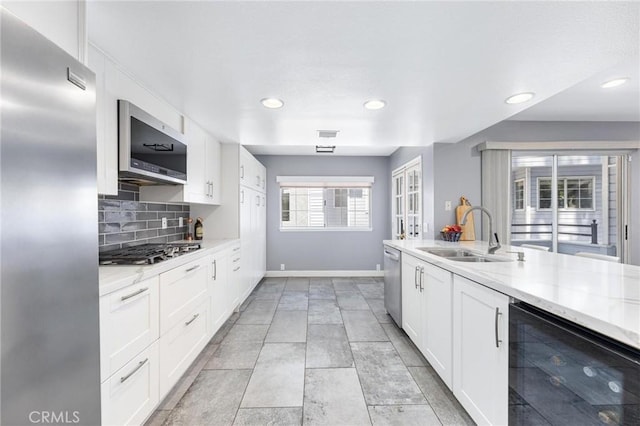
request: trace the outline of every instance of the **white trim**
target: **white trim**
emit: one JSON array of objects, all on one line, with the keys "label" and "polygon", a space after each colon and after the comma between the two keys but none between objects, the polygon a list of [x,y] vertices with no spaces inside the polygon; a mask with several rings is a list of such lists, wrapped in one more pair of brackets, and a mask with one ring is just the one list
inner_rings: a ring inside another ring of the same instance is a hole
[{"label": "white trim", "polygon": [[294,187],[298,186],[307,187],[324,187],[328,188],[339,187],[353,187],[358,186],[371,187],[375,181],[374,176],[276,176],[276,182],[282,187]]},{"label": "white trim", "polygon": [[535,151],[540,151],[577,150],[583,151],[600,150],[610,151],[615,150],[631,150],[640,149],[640,141],[536,141],[523,142],[505,141],[486,141],[476,146],[478,151],[491,150],[511,150],[524,151],[528,150]]},{"label": "white trim", "polygon": [[366,270],[336,270],[332,271],[318,270],[293,270],[289,271],[266,271],[264,276],[268,278],[273,277],[384,277],[384,271]]}]

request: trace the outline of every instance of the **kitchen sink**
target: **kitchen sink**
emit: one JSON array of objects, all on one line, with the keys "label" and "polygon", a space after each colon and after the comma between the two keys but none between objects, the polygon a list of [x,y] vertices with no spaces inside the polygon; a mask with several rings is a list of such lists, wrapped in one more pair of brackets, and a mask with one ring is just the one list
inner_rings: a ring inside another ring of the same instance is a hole
[{"label": "kitchen sink", "polygon": [[454,261],[463,262],[476,262],[480,263],[491,262],[509,262],[514,260],[514,259],[498,256],[482,254],[465,249],[439,248],[422,247],[416,249]]}]

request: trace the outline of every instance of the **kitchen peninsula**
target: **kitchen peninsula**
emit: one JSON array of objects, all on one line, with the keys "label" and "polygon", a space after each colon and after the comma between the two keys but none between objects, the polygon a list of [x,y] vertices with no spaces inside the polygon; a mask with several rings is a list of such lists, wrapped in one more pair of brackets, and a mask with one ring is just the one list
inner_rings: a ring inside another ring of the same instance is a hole
[{"label": "kitchen peninsula", "polygon": [[[488,246],[485,242],[449,242],[430,240],[387,240],[383,245],[401,250],[402,256],[402,327],[475,421],[480,424],[517,424],[518,416],[545,415],[554,410],[554,392],[564,392],[576,401],[563,405],[563,412],[576,411],[569,416],[575,422],[583,413],[585,422],[594,418],[620,419],[623,424],[637,419],[638,379],[640,372],[640,267],[510,246],[503,247],[493,255],[486,255]],[[521,308],[532,312],[537,322],[521,321]],[[610,357],[621,355],[619,361],[612,362]],[[547,421],[558,423],[556,417]]]}]

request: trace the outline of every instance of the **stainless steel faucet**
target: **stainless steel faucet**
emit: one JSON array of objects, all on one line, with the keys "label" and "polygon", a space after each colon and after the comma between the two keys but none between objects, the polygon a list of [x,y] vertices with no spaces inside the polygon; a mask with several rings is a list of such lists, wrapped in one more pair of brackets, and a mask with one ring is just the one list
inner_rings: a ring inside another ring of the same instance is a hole
[{"label": "stainless steel faucet", "polygon": [[[464,226],[466,223],[468,214],[474,210],[480,210],[487,214],[489,221],[489,236],[488,241],[489,247],[487,253],[490,254],[494,254],[501,246],[498,239],[497,234],[494,235],[492,228],[492,218],[491,214],[485,207],[479,206],[474,206],[465,212],[462,218],[461,222],[461,226]],[[493,241],[495,236],[495,242]]]}]

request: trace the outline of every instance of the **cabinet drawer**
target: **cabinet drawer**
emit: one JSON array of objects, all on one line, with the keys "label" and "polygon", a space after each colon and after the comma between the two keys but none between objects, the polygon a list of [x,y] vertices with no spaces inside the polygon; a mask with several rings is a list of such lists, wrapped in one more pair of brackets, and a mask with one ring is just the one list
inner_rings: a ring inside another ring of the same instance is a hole
[{"label": "cabinet drawer", "polygon": [[178,323],[160,338],[160,395],[162,399],[195,359],[208,342],[208,331],[210,320],[210,302],[205,299],[202,303],[182,317]]},{"label": "cabinet drawer", "polygon": [[162,335],[181,321],[184,316],[191,311],[206,297],[208,277],[208,265],[207,258],[202,258],[179,267],[160,275],[160,334]]},{"label": "cabinet drawer", "polygon": [[100,326],[101,382],[105,380],[158,338],[159,334],[159,277],[155,277],[106,295],[100,298]]},{"label": "cabinet drawer", "polygon": [[159,402],[159,390],[158,386],[159,368],[158,342],[156,341],[133,359],[102,384],[101,391],[102,410],[101,415],[103,425],[135,425],[142,424]]}]

